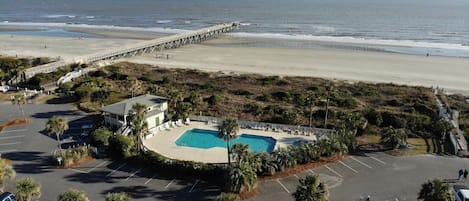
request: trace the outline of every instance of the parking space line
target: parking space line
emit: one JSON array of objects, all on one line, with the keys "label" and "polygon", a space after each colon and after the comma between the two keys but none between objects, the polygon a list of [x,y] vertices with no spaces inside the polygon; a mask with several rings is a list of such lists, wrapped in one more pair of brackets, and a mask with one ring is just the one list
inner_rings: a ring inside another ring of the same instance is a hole
[{"label": "parking space line", "polygon": [[309,172],[314,175],[316,175],[318,174],[313,171],[314,170],[308,169],[308,170]]},{"label": "parking space line", "polygon": [[171,180],[165,187],[165,189],[169,187],[175,180],[175,179]]},{"label": "parking space line", "polygon": [[158,174],[154,174],[153,176],[144,183],[144,185],[148,184],[150,181],[154,179],[154,177]]},{"label": "parking space line", "polygon": [[343,162],[339,160],[338,162],[349,169],[356,173],[358,173],[358,171],[357,171]]},{"label": "parking space line", "polygon": [[367,156],[385,165],[386,163],[372,156]]},{"label": "parking space line", "polygon": [[296,174],[292,175],[299,179],[299,178]]},{"label": "parking space line", "polygon": [[361,164],[366,167],[367,167],[371,169],[374,169],[372,167],[357,159],[352,156],[350,156],[351,159]]},{"label": "parking space line", "polygon": [[27,129],[17,129],[15,130],[9,130],[0,132],[1,133],[3,134],[4,133],[21,132],[29,130]]},{"label": "parking space line", "polygon": [[69,170],[80,173],[85,173],[85,174],[89,173],[89,172],[77,169],[72,168],[68,168]]},{"label": "parking space line", "polygon": [[276,180],[287,193],[290,194],[290,191],[285,187],[287,186],[285,186],[281,183],[279,179]]},{"label": "parking space line", "polygon": [[124,181],[127,181],[141,170],[141,168],[137,170],[127,177]]},{"label": "parking space line", "polygon": [[92,172],[93,170],[101,166],[106,163],[108,163],[108,161],[103,161],[103,162],[99,164],[92,168],[93,169],[88,170],[88,173]]},{"label": "parking space line", "polygon": [[333,173],[342,178],[343,176],[338,173],[327,165],[324,165],[325,169],[326,168]]},{"label": "parking space line", "polygon": [[121,165],[106,175],[106,177],[110,176],[111,175],[117,171],[121,168],[125,166],[127,164],[125,163]]},{"label": "parking space line", "polygon": [[0,146],[13,145],[20,144],[23,142],[13,142],[11,143],[6,143],[0,144]]},{"label": "parking space line", "polygon": [[197,184],[199,183],[199,180],[196,180],[196,181],[193,185],[189,191],[190,192],[192,192]]},{"label": "parking space line", "polygon": [[19,135],[15,136],[10,136],[4,137],[0,137],[0,139],[8,139],[17,138],[21,138],[25,136],[26,135]]}]

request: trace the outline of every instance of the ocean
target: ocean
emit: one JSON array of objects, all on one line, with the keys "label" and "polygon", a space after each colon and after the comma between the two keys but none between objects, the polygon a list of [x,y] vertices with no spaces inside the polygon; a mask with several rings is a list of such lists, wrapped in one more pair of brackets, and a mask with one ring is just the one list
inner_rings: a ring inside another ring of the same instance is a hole
[{"label": "ocean", "polygon": [[[125,27],[129,29],[140,28],[171,33],[200,28],[224,22],[240,22],[243,26],[233,36],[238,37],[283,39],[281,40],[336,42],[347,44],[347,48],[352,47],[402,53],[439,55],[446,56],[469,57],[469,0],[288,0],[171,0],[12,0],[0,0],[0,25],[12,23],[33,23],[43,25],[65,25],[102,26]],[[47,30],[35,34],[68,34],[53,27]],[[297,44],[297,42],[281,44],[289,46]]]}]

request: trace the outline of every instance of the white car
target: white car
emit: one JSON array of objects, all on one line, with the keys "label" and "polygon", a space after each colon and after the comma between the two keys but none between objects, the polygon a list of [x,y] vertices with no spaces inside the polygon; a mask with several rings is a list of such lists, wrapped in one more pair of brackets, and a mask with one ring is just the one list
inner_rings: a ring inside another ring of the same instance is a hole
[{"label": "white car", "polygon": [[455,201],[469,201],[469,189],[468,189],[464,186],[456,185],[452,187],[453,193],[455,197]]},{"label": "white car", "polygon": [[8,91],[9,91],[10,87],[6,85],[4,86],[0,86],[0,91],[4,92],[4,93]]}]

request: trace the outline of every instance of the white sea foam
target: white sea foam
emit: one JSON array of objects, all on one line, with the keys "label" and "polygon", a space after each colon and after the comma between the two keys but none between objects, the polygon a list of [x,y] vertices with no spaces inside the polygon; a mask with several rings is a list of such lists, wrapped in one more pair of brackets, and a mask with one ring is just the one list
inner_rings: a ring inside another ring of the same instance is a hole
[{"label": "white sea foam", "polygon": [[185,24],[191,24],[191,21],[189,20],[184,21]]},{"label": "white sea foam", "polygon": [[172,20],[157,20],[156,23],[159,24],[166,24],[172,22]]},{"label": "white sea foam", "polygon": [[57,14],[53,14],[49,15],[45,15],[41,17],[48,18],[73,18],[77,17],[75,15],[71,15]]},{"label": "white sea foam", "polygon": [[159,33],[166,33],[170,34],[185,33],[191,31],[191,30],[176,29],[168,28],[153,27],[149,28],[137,27],[128,27],[108,25],[98,25],[80,24],[58,23],[45,23],[23,22],[1,22],[0,25],[23,26],[39,27],[60,28],[78,28],[101,29],[121,30],[140,31],[149,31]]},{"label": "white sea foam", "polygon": [[94,19],[96,17],[94,16],[87,16],[84,18],[90,19]]},{"label": "white sea foam", "polygon": [[414,47],[435,48],[448,49],[469,51],[469,47],[461,44],[437,43],[426,42],[406,40],[394,40],[374,39],[370,39],[351,37],[322,36],[304,35],[293,35],[270,33],[252,33],[238,32],[236,33],[231,33],[229,34],[236,37],[253,38],[266,38],[275,39],[298,40],[314,41],[327,42],[334,42],[354,44],[375,45],[395,46],[406,47]]}]

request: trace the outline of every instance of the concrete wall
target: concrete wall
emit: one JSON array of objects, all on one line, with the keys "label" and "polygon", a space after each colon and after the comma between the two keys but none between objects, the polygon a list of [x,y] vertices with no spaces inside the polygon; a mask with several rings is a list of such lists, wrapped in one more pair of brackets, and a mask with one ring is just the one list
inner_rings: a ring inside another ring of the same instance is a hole
[{"label": "concrete wall", "polygon": [[153,128],[163,123],[164,119],[164,112],[162,112],[158,114],[153,116],[149,117],[146,119],[148,126],[149,129]]}]

